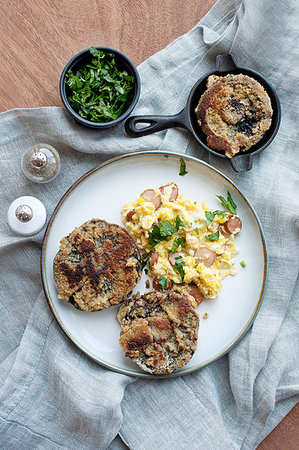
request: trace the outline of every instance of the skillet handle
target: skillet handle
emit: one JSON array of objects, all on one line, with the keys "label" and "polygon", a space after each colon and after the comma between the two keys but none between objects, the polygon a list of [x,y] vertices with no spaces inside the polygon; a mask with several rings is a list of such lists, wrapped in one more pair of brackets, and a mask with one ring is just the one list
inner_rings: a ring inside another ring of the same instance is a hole
[{"label": "skillet handle", "polygon": [[234,170],[239,173],[251,170],[252,166],[252,155],[250,154],[244,155],[246,154],[242,155],[237,155],[230,159],[230,162]]},{"label": "skillet handle", "polygon": [[233,58],[232,55],[228,54],[224,54],[226,55],[218,55],[216,58],[216,71],[219,72],[227,72],[235,70],[237,67]]},{"label": "skillet handle", "polygon": [[[132,137],[140,137],[148,135],[166,129],[175,127],[179,127],[188,129],[188,121],[185,107],[182,111],[175,115],[164,115],[166,116],[158,115],[132,116],[127,119],[125,123],[125,129],[128,135]],[[139,128],[136,126],[139,124],[149,124],[149,125]]]}]

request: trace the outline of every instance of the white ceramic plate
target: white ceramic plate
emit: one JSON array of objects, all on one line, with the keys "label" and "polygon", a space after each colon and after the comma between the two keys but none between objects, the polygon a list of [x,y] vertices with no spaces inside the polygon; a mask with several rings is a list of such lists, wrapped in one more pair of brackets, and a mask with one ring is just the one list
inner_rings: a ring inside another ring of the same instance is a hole
[{"label": "white ceramic plate", "polygon": [[[260,223],[252,207],[234,184],[225,175],[203,162],[191,157],[170,153],[150,152],[123,155],[97,166],[79,179],[64,195],[55,209],[45,233],[42,254],[42,278],[45,292],[51,309],[58,322],[69,338],[84,352],[96,361],[106,367],[126,374],[150,377],[124,356],[118,342],[120,329],[116,316],[117,306],[98,312],[85,312],[75,309],[72,305],[58,299],[53,277],[53,259],[59,248],[59,241],[77,226],[94,217],[104,219],[110,222],[122,225],[121,210],[124,203],[135,199],[144,189],[164,185],[171,181],[177,182],[181,193],[199,202],[205,201],[212,210],[222,207],[215,195],[224,195],[229,190],[238,208],[237,211],[243,222],[242,231],[235,241],[239,254],[234,258],[238,274],[224,278],[221,293],[217,299],[206,300],[196,309],[201,319],[206,311],[209,318],[200,320],[198,348],[190,362],[181,370],[169,376],[175,376],[191,372],[212,362],[230,350],[248,330],[254,319],[262,299],[266,276],[267,262],[265,243]],[[182,156],[185,160],[188,174],[184,176],[179,176],[180,162]],[[142,279],[134,289],[144,293],[146,276],[144,273]],[[239,263],[243,259],[246,263],[246,268],[242,268]]]}]

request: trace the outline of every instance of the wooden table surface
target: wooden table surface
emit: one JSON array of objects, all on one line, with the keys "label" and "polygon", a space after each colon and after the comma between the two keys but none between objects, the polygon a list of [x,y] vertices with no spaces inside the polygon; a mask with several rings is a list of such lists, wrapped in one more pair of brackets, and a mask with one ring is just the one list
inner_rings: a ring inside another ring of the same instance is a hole
[{"label": "wooden table surface", "polygon": [[[93,45],[101,45],[115,48],[125,53],[137,65],[192,28],[208,11],[214,4],[216,0],[169,0],[165,1],[153,0],[141,0],[137,2],[132,0],[12,0],[0,0],[1,11],[0,22],[1,63],[0,68],[0,110],[4,111],[12,108],[62,105],[59,95],[58,84],[61,71],[68,60],[79,51]],[[293,409],[260,445],[258,450],[298,450],[299,403]]]}]

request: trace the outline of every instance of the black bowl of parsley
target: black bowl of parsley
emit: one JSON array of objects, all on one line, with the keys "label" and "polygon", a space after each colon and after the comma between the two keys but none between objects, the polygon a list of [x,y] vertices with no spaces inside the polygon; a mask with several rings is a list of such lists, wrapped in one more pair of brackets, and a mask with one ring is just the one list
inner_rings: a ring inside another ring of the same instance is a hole
[{"label": "black bowl of parsley", "polygon": [[73,57],[65,67],[61,75],[60,82],[60,93],[63,104],[75,120],[86,126],[99,129],[103,129],[112,127],[118,124],[128,117],[135,107],[140,95],[140,78],[136,68],[130,60],[122,53],[114,49],[103,47],[92,47],[82,51]]}]

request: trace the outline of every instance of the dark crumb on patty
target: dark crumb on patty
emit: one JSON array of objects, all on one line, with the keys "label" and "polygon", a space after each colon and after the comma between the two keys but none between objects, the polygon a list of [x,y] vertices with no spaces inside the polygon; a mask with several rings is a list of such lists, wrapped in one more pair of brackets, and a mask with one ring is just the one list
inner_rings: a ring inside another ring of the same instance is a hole
[{"label": "dark crumb on patty", "polygon": [[265,133],[270,127],[273,113],[270,99],[267,93],[261,84],[249,76],[241,74],[229,74],[226,76],[211,75],[207,81],[207,90],[203,93],[195,110],[198,122],[204,132],[207,136],[207,145],[211,148],[220,151],[224,151],[226,156],[230,158],[241,151],[245,151],[249,149],[260,141]]},{"label": "dark crumb on patty", "polygon": [[165,292],[151,291],[142,296],[138,293],[121,305],[118,314],[118,319],[121,325],[120,344],[124,351],[125,356],[133,360],[141,369],[152,374],[167,374],[186,365],[193,355],[197,347],[199,318],[193,307],[189,296],[170,291]]},{"label": "dark crumb on patty", "polygon": [[97,219],[92,219],[77,227],[66,237],[61,240],[60,249],[54,259],[53,268],[55,281],[58,291],[58,298],[72,303],[76,308],[87,311],[94,311],[103,309],[119,303],[126,299],[128,295],[132,293],[134,287],[140,279],[141,271],[140,254],[134,240],[125,229],[115,224],[111,224],[103,220]]}]

